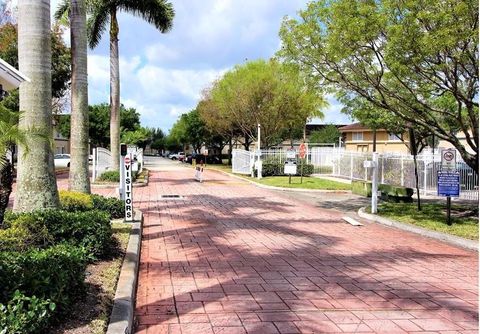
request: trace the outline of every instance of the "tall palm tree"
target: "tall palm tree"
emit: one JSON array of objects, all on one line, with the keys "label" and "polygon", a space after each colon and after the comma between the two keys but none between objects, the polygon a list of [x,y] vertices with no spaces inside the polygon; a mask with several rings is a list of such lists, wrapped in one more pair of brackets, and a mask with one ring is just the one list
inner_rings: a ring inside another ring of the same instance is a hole
[{"label": "tall palm tree", "polygon": [[90,193],[90,186],[88,166],[88,157],[89,153],[88,140],[89,139],[88,98],[87,48],[86,9],[86,0],[71,0],[70,18],[72,75],[71,86],[71,133],[70,138],[71,160],[69,176],[69,189],[75,191],[86,193]]},{"label": "tall palm tree", "polygon": [[[95,48],[99,42],[109,23],[110,43],[110,103],[111,107],[110,122],[110,148],[112,155],[112,160],[111,164],[113,169],[119,169],[120,112],[120,86],[119,63],[119,51],[118,46],[119,26],[117,18],[117,12],[124,12],[130,13],[143,19],[154,26],[162,33],[166,33],[171,29],[173,24],[174,10],[172,4],[165,0],[88,0],[90,16],[88,22],[88,30],[89,44],[91,48]],[[56,13],[56,18],[62,18],[69,9],[69,1],[65,0],[60,5]]]},{"label": "tall palm tree", "polygon": [[19,146],[17,181],[17,192],[15,197],[14,210],[19,211],[29,211],[48,208],[59,207],[58,193],[54,169],[53,152],[49,138],[53,138],[51,100],[52,96],[51,83],[51,47],[50,0],[18,0],[18,42],[19,70],[29,77],[32,81],[22,83],[20,87],[20,108],[24,113],[19,123],[19,129],[25,131],[32,129],[48,134],[48,138],[41,138],[27,134],[26,143],[30,150],[28,154],[24,154],[26,148]]}]

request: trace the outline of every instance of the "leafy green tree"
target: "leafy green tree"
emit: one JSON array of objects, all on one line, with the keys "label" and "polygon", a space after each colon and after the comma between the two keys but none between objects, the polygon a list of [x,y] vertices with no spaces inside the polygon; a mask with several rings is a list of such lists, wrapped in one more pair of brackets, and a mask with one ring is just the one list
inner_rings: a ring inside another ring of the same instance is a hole
[{"label": "leafy green tree", "polygon": [[323,128],[319,130],[315,131],[313,131],[309,137],[309,142],[314,143],[336,143],[338,142],[338,138],[342,136],[336,125],[330,124],[328,124]]},{"label": "leafy green tree", "polygon": [[[52,69],[52,97],[56,99],[62,98],[68,90],[71,77],[70,60],[70,49],[66,46],[62,36],[63,31],[58,26],[54,26],[51,31],[51,41],[52,55],[51,59]],[[18,69],[18,30],[17,25],[11,22],[7,22],[0,26],[0,57],[14,67]],[[18,105],[18,101],[19,95],[17,90],[10,92],[10,97],[11,103]],[[7,106],[3,100],[1,103],[11,110],[20,110],[17,108],[12,108],[12,105]]]},{"label": "leafy green tree", "polygon": [[[97,104],[98,105],[89,106],[89,133],[90,143],[95,146],[103,147],[107,148],[110,143],[109,133],[110,129],[109,124],[110,107],[107,103]],[[126,108],[122,105],[120,109],[120,113],[121,117],[120,122],[122,131],[134,131],[140,127],[140,114],[133,108]],[[57,115],[56,117],[59,131],[62,136],[70,139],[70,115]]]},{"label": "leafy green tree", "polygon": [[[432,132],[439,138],[448,141],[459,151],[465,162],[478,172],[478,146],[479,142],[478,121],[478,1],[472,0],[376,1],[323,0],[312,2],[299,13],[299,19],[285,18],[280,31],[282,46],[279,56],[302,67],[304,71],[321,84],[327,84],[338,90],[363,97],[377,108],[383,109],[416,126]],[[466,137],[466,145],[459,139],[458,132]],[[468,153],[467,147],[475,152]]]},{"label": "leafy green tree", "polygon": [[90,193],[90,183],[88,162],[89,150],[89,129],[88,106],[88,85],[87,62],[87,41],[86,18],[86,0],[72,0],[71,5],[70,18],[72,74],[71,83],[71,124],[70,143],[71,161],[69,173],[69,189],[73,191],[85,193]]},{"label": "leafy green tree", "polygon": [[250,142],[257,138],[257,124],[261,124],[261,137],[263,147],[269,147],[276,144],[285,138],[281,136],[283,129],[291,129],[290,133],[295,129],[303,126],[310,117],[323,115],[319,110],[325,103],[319,91],[308,84],[308,80],[301,76],[296,66],[282,64],[275,60],[258,60],[241,65],[226,73],[211,89],[211,99],[214,106],[211,110],[218,113],[218,118],[228,120],[226,124],[233,124],[232,130],[237,127]]},{"label": "leafy green tree", "polygon": [[[168,32],[172,28],[174,13],[173,5],[165,0],[91,0],[89,3],[90,14],[88,23],[89,29],[89,44],[92,49],[98,45],[105,30],[109,27],[110,41],[110,104],[111,108],[110,119],[110,149],[113,156],[119,156],[120,124],[120,84],[119,61],[119,49],[118,45],[119,37],[119,26],[116,14],[120,11],[130,13],[143,19],[154,26],[162,33]],[[70,9],[70,0],[64,0],[60,5],[55,15],[58,20],[62,19]],[[112,159],[112,168],[118,170],[119,168],[119,159]]]},{"label": "leafy green tree", "polygon": [[152,131],[151,130],[147,128],[140,127],[132,131],[128,131],[122,132],[121,140],[122,142],[130,145],[134,145],[144,149],[147,145],[147,144],[151,142],[152,135]]},{"label": "leafy green tree", "polygon": [[[20,109],[25,111],[19,123],[19,130],[24,131],[35,128],[53,138],[52,117],[51,41],[50,26],[50,5],[48,1],[38,1],[18,0],[18,28],[20,33],[18,37],[18,48],[19,70],[30,78],[30,82],[23,82],[20,88]],[[39,138],[27,133],[26,138],[26,145],[30,150],[29,154],[25,154],[25,146],[19,146],[17,177],[17,186],[14,207],[15,211],[29,211],[59,207],[59,201],[51,143],[48,138]]]}]

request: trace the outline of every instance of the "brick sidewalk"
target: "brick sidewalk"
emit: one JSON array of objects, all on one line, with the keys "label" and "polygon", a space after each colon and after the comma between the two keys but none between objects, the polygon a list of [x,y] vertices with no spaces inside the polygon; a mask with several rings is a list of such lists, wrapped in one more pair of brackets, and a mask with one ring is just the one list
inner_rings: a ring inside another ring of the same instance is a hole
[{"label": "brick sidewalk", "polygon": [[[477,253],[463,250],[446,244],[375,224],[355,227],[343,222],[338,214],[285,198],[280,195],[212,171],[206,172],[206,183],[193,182],[193,170],[183,168],[177,171],[151,172],[150,186],[136,189],[134,196],[145,217],[136,311],[137,333],[196,333],[255,333],[259,334],[278,333],[370,332],[375,333],[478,333],[478,266]],[[180,200],[162,200],[160,196],[170,194],[185,196]]]}]

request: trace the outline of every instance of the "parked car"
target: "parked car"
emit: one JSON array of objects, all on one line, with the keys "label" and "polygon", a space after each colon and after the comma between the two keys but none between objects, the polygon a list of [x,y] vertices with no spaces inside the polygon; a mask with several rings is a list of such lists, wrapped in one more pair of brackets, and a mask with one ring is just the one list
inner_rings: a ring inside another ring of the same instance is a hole
[{"label": "parked car", "polygon": [[199,154],[194,153],[186,156],[185,161],[187,163],[193,164],[192,163],[194,159],[197,162],[195,163],[200,163],[200,161],[206,161],[207,164],[221,164],[221,159],[217,156],[209,156],[211,155],[206,156]]},{"label": "parked car", "polygon": [[54,156],[54,163],[55,167],[70,167],[70,155],[68,154],[57,154],[55,155]]},{"label": "parked car", "polygon": [[168,157],[172,160],[177,160],[181,161],[183,160],[185,156],[184,152],[177,152],[179,153],[174,153],[169,155]]}]

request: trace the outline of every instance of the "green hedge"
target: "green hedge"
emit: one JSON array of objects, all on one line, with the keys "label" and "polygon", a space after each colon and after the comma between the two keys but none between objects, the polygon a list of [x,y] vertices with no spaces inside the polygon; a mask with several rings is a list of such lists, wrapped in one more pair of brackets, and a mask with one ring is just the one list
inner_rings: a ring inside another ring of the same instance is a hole
[{"label": "green hedge", "polygon": [[53,302],[35,297],[28,297],[17,290],[12,298],[6,305],[0,304],[0,334],[21,334],[39,333],[46,327],[56,308],[56,306]]},{"label": "green hedge", "polygon": [[0,294],[0,303],[7,303],[12,299],[16,290],[27,296],[33,296],[45,300],[49,300],[57,305],[60,310],[66,310],[72,303],[74,299],[79,293],[83,291],[83,284],[85,277],[85,271],[87,263],[87,255],[84,249],[80,247],[76,247],[70,244],[60,244],[44,249],[33,249],[23,252],[0,252],[0,285],[2,288]]},{"label": "green hedge", "polygon": [[112,236],[112,232],[110,220],[110,216],[107,212],[95,210],[83,212],[68,212],[60,210],[46,210],[29,213],[16,214],[10,213],[6,215],[4,223],[5,231],[12,227],[17,226],[19,221],[25,221],[43,228],[48,232],[47,239],[39,240],[30,246],[37,246],[37,247],[67,242],[75,246],[83,247],[92,260],[99,256],[102,256],[109,248]]},{"label": "green hedge", "polygon": [[[266,161],[262,163],[262,176],[284,176],[284,163]],[[297,164],[297,176],[301,176],[301,170],[302,170],[301,166],[303,166],[303,175],[306,176],[310,176],[314,171],[314,166],[311,164],[305,164],[301,165],[299,161]]]},{"label": "green hedge", "polygon": [[[112,171],[107,171],[100,175],[98,178],[99,181],[112,182],[120,182],[120,173],[118,170],[114,170]],[[132,172],[132,180],[134,181],[136,180],[137,172]]]},{"label": "green hedge", "polygon": [[414,198],[412,198],[414,191],[412,188],[397,186],[382,184],[380,184],[378,188],[382,195],[382,199],[389,201],[396,202],[412,202]]},{"label": "green hedge", "polygon": [[85,194],[77,192],[67,191],[60,191],[60,201],[62,209],[66,211],[89,211],[93,209],[108,212],[112,218],[116,219],[124,217],[125,213],[124,202],[116,198],[110,197],[105,197],[94,194]]}]

